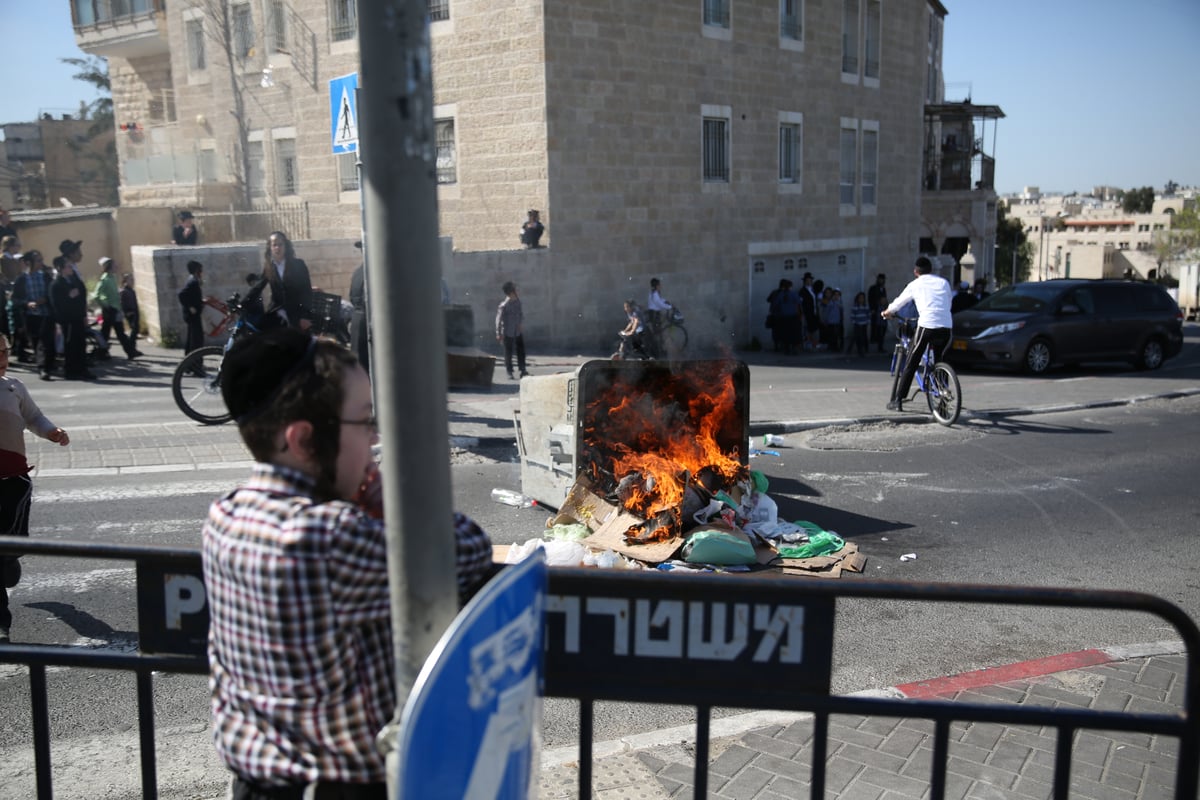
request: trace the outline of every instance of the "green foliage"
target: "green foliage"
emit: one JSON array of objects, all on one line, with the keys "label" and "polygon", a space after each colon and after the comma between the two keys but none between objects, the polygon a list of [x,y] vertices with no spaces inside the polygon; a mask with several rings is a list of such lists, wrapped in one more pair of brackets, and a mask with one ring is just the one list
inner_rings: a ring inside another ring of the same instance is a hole
[{"label": "green foliage", "polygon": [[1019,283],[1029,279],[1032,262],[1032,245],[1028,240],[1019,219],[1009,219],[1006,205],[1000,204],[997,207],[997,227],[996,242],[998,246],[996,255],[995,276],[997,286],[1005,286],[1013,284],[1013,256],[1016,252],[1016,269],[1015,282]]},{"label": "green foliage", "polygon": [[1122,210],[1126,213],[1150,213],[1153,207],[1155,193],[1152,187],[1147,186],[1125,192],[1122,197]]},{"label": "green foliage", "polygon": [[[89,104],[81,101],[80,119],[90,119],[92,123],[88,128],[86,135],[89,141],[103,135],[114,132],[115,125],[107,61],[94,55],[86,58],[63,58],[59,61],[78,68],[73,78],[93,86],[102,95]],[[109,205],[119,205],[119,184],[118,159],[115,141],[106,142],[103,153],[88,152],[82,153],[83,148],[78,142],[71,140],[68,144],[76,153],[81,153],[84,159],[91,162],[91,166],[81,168],[80,178],[83,182],[99,184],[105,187],[106,201]]]},{"label": "green foliage", "polygon": [[164,348],[169,349],[173,349],[182,347],[182,340],[178,332],[173,329],[165,328],[161,331],[159,344]]}]

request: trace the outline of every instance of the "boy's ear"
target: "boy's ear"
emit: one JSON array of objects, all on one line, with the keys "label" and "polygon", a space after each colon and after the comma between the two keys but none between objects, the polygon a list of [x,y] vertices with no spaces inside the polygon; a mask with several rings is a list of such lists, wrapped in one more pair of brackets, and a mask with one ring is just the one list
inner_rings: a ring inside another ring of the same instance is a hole
[{"label": "boy's ear", "polygon": [[291,454],[294,458],[305,459],[312,457],[313,424],[306,420],[296,420],[291,422],[285,427],[283,432],[284,444],[283,449]]}]

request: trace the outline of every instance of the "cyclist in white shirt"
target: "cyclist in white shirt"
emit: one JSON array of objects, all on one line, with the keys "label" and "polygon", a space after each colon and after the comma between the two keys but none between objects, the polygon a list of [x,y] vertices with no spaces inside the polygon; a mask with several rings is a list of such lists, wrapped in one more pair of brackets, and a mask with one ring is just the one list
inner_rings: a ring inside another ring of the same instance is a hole
[{"label": "cyclist in white shirt", "polygon": [[933,267],[929,258],[921,256],[916,259],[914,270],[915,280],[911,281],[880,315],[885,319],[896,316],[897,312],[911,301],[917,308],[917,330],[911,341],[901,378],[894,388],[895,393],[887,405],[888,410],[903,411],[903,401],[907,398],[916,371],[927,347],[934,349],[935,360],[941,356],[949,346],[953,336],[953,327],[951,309],[953,293],[948,281],[932,273]]}]

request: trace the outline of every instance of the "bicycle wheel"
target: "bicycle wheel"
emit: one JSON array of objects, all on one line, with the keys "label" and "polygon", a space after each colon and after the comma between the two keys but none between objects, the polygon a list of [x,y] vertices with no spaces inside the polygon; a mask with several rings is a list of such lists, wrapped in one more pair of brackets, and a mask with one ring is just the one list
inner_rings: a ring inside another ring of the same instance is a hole
[{"label": "bicycle wheel", "polygon": [[686,348],[688,341],[688,335],[686,330],[682,325],[670,324],[663,328],[660,335],[660,354],[670,359],[679,359]]},{"label": "bicycle wheel", "polygon": [[952,426],[959,417],[961,410],[961,389],[958,377],[953,368],[944,362],[938,362],[933,365],[925,391],[930,410],[936,421],[945,426]]},{"label": "bicycle wheel", "polygon": [[224,348],[217,346],[206,346],[192,351],[178,364],[172,379],[172,392],[176,403],[182,412],[192,419],[207,425],[218,425],[229,421],[231,416],[222,397],[220,379]]},{"label": "bicycle wheel", "polygon": [[891,396],[904,401],[908,398],[898,398],[898,390],[906,359],[908,349],[899,343],[895,346],[892,360],[891,373],[893,377],[893,384]]}]

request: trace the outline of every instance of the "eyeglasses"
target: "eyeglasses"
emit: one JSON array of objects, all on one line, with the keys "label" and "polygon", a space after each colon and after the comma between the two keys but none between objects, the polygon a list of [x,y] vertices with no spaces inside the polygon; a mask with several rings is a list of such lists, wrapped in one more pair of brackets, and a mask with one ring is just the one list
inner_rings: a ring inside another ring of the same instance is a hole
[{"label": "eyeglasses", "polygon": [[371,432],[378,432],[378,426],[376,417],[373,415],[359,420],[339,419],[338,423],[345,425],[361,426],[365,427]]}]

